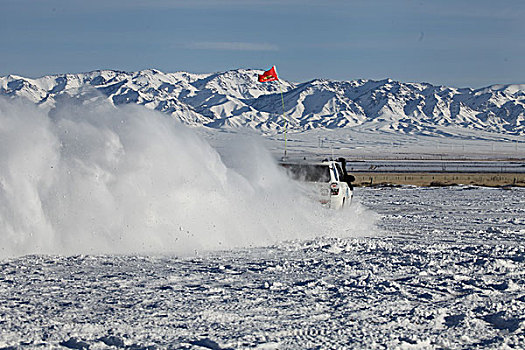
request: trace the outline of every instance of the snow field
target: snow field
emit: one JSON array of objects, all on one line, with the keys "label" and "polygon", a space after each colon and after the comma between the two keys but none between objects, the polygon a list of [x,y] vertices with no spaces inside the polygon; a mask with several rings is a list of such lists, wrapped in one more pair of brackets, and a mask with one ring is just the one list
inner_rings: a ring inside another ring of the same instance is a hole
[{"label": "snow field", "polygon": [[108,104],[68,103],[48,113],[19,101],[0,101],[0,349],[39,348],[101,349],[344,348],[442,348],[461,349],[484,348],[522,348],[525,343],[525,188],[494,189],[469,186],[445,188],[357,188],[354,203],[341,212],[328,211],[296,194],[294,185],[278,170],[271,155],[252,138],[225,141],[221,134],[213,148],[207,141],[158,113],[130,106],[116,109]]},{"label": "snow field", "polygon": [[265,247],[229,250],[190,257],[156,256],[26,256],[2,261],[0,316],[1,346],[53,347],[59,344],[71,348],[80,348],[83,344],[93,349],[124,348],[144,349],[163,348],[210,349],[233,348],[378,348],[443,348],[460,349],[483,348],[522,348],[525,340],[524,316],[525,304],[525,255],[523,215],[525,205],[523,188],[507,190],[468,187],[426,189],[412,188],[358,189],[356,195],[361,204],[378,212],[380,235],[355,238],[321,238],[288,241]]}]

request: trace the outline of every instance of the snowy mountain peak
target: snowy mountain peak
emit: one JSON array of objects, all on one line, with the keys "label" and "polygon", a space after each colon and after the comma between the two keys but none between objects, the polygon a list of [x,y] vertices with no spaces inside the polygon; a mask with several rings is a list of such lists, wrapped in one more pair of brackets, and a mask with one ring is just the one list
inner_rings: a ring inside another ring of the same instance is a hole
[{"label": "snowy mountain peak", "polygon": [[[317,79],[297,84],[283,80],[267,83],[258,83],[257,78],[262,70],[241,69],[205,74],[182,72],[166,73],[153,68],[134,72],[99,70],[85,73],[52,75],[34,79],[11,75],[0,77],[0,95],[11,97],[24,97],[45,108],[54,108],[58,99],[65,97],[80,99],[91,98],[95,94],[115,105],[134,103],[168,114],[190,125],[202,125],[214,128],[225,128],[248,127],[267,133],[280,132],[288,120],[292,129],[296,131],[320,128],[359,128],[365,130],[410,134],[440,135],[449,134],[451,128],[466,130],[480,130],[506,134],[525,135],[525,84],[495,85],[480,89],[460,88],[433,85],[426,83],[404,83],[390,79],[341,81]],[[282,92],[284,100],[284,112],[281,96]]]},{"label": "snowy mountain peak", "polygon": [[510,94],[520,94],[525,95],[525,84],[507,84],[505,85],[501,84],[497,84],[499,85],[494,85],[478,90],[484,93],[491,92],[500,92]]}]

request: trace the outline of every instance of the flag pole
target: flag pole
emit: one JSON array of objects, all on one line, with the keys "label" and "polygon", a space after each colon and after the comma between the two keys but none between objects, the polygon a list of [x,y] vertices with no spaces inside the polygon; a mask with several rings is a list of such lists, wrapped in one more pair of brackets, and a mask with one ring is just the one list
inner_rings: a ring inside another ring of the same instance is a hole
[{"label": "flag pole", "polygon": [[[280,81],[276,69],[275,64],[270,70],[264,72],[258,76],[258,81],[263,83],[273,81]],[[283,85],[279,84],[283,112],[283,116],[285,121],[284,129],[284,155],[283,159],[287,157],[287,136],[288,120],[286,115],[284,103],[284,99],[282,86]]]},{"label": "flag pole", "polygon": [[[285,110],[283,93],[282,86],[282,84],[280,84],[279,85],[281,95],[281,99],[283,112],[283,116],[285,121],[284,140],[284,159],[286,159],[287,155],[287,133],[288,121]],[[276,75],[279,82],[280,83],[280,79],[278,79],[278,74],[275,66],[272,67],[276,70],[275,71]]]},{"label": "flag pole", "polygon": [[285,120],[284,142],[284,158],[288,157],[287,156],[287,131],[288,121],[286,116],[284,104],[284,100],[282,88],[281,84],[279,84],[280,88],[282,104],[283,112],[283,116]]}]

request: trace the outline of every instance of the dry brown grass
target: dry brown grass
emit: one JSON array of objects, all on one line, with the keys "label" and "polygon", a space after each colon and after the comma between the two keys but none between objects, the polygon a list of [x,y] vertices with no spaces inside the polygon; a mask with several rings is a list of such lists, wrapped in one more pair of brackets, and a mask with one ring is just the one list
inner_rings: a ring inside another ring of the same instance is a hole
[{"label": "dry brown grass", "polygon": [[415,172],[405,172],[399,173],[391,172],[385,173],[371,172],[354,172],[353,174],[356,178],[354,185],[359,186],[388,185],[405,185],[428,186],[447,186],[459,184],[496,187],[501,186],[516,186],[525,187],[525,173],[451,173]]}]

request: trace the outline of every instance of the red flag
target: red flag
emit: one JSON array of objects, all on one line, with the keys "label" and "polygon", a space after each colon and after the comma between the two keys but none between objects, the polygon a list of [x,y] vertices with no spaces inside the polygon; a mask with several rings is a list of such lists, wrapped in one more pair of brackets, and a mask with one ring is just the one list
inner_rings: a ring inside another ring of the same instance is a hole
[{"label": "red flag", "polygon": [[261,82],[268,82],[278,80],[277,71],[276,73],[275,66],[273,66],[270,70],[266,71],[261,75],[258,75],[258,81]]}]

